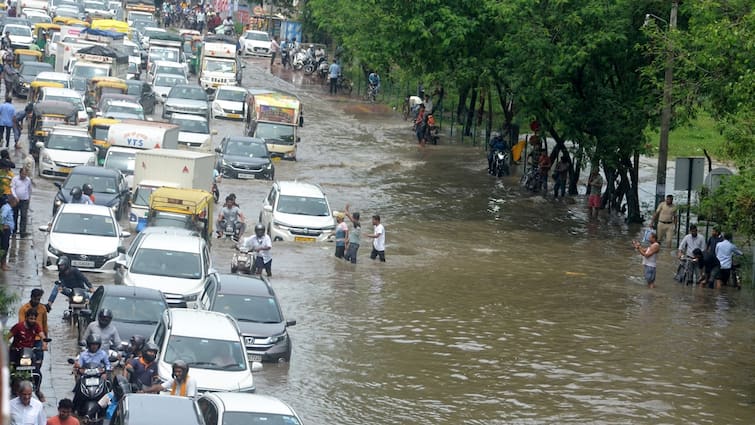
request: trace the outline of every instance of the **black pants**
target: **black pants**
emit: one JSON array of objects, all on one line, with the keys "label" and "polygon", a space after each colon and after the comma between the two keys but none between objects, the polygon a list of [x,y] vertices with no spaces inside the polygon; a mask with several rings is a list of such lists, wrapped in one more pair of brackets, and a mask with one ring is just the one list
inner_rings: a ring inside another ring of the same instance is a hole
[{"label": "black pants", "polygon": [[[13,210],[14,220],[16,232],[18,232],[22,235],[26,234],[28,212],[29,204],[29,200],[18,200],[18,204]],[[19,225],[19,217],[20,219],[20,228]]]},{"label": "black pants", "polygon": [[379,258],[381,262],[385,262],[385,251],[379,251],[377,250],[373,247],[370,257],[373,261],[374,260],[379,257]]},{"label": "black pants", "polygon": [[13,127],[11,126],[3,126],[3,130],[5,135],[5,139],[6,147],[9,147],[10,139],[12,133]]},{"label": "black pants", "polygon": [[330,94],[337,94],[337,84],[338,78],[332,78],[331,76],[330,81]]},{"label": "black pants", "polygon": [[270,64],[272,70],[272,66],[273,67],[276,56],[276,52],[272,52],[271,55],[271,57]]},{"label": "black pants", "polygon": [[0,250],[2,250],[2,256],[0,256],[0,261],[6,261],[10,244],[11,232],[10,228],[4,228],[0,237]]}]

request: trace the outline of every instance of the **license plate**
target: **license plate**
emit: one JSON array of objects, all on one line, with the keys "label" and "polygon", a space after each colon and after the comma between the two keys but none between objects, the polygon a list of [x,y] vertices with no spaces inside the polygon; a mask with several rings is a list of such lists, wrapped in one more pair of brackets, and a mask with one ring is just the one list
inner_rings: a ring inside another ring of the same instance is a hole
[{"label": "license plate", "polygon": [[241,179],[255,179],[255,175],[254,174],[244,173],[238,173],[238,178]]},{"label": "license plate", "polygon": [[277,162],[281,161],[281,157],[276,157],[278,156],[274,157],[271,158],[273,162]]},{"label": "license plate", "polygon": [[34,369],[34,367],[32,366],[19,366],[14,369],[17,371],[29,371]]},{"label": "license plate", "polygon": [[260,355],[249,355],[249,361],[252,362],[262,362],[262,356]]},{"label": "license plate", "polygon": [[241,118],[241,115],[239,114],[228,114],[228,117],[231,118],[237,119]]},{"label": "license plate", "polygon": [[91,378],[86,378],[85,381],[85,386],[95,386],[99,385],[101,379],[93,377]]},{"label": "license plate", "polygon": [[294,239],[295,242],[314,243],[316,239],[311,237],[306,237],[296,236]]},{"label": "license plate", "polygon": [[71,172],[71,168],[65,167],[60,167],[59,170],[60,174],[61,173],[69,174]]},{"label": "license plate", "polygon": [[76,267],[80,267],[93,268],[95,265],[94,261],[73,260],[72,259],[71,264]]}]

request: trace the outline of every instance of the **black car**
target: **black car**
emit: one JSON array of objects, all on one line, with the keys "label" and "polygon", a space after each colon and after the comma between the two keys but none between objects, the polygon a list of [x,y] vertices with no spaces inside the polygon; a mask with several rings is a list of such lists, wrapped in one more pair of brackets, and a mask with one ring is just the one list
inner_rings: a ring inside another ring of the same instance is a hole
[{"label": "black car", "polygon": [[107,206],[114,210],[117,219],[120,220],[128,207],[129,195],[128,185],[122,173],[118,170],[107,168],[91,166],[77,166],[71,172],[63,183],[54,183],[59,189],[55,197],[53,207],[53,214],[54,216],[61,204],[70,202],[71,198],[70,192],[72,188],[77,187],[81,188],[86,182],[92,184],[93,188],[94,204]]},{"label": "black car", "polygon": [[122,341],[128,341],[131,336],[138,335],[148,338],[152,334],[164,311],[168,306],[163,294],[158,290],[150,288],[130,286],[112,285],[99,286],[90,299],[89,310],[86,318],[87,323],[97,320],[99,312],[106,308],[111,310],[113,314],[112,323],[117,330]]},{"label": "black car", "polygon": [[198,407],[192,398],[187,397],[163,395],[159,394],[129,393],[119,403],[110,422],[113,425],[144,425],[167,424],[198,425],[205,425]]},{"label": "black car", "polygon": [[26,62],[21,64],[19,69],[18,76],[12,87],[12,93],[17,97],[27,97],[29,90],[29,86],[32,81],[34,81],[38,74],[42,72],[50,72],[55,70],[51,64],[42,62]]},{"label": "black car", "polygon": [[280,308],[278,300],[273,289],[267,280],[261,277],[243,276],[232,274],[209,275],[198,299],[198,308],[213,311],[226,313],[235,318],[242,333],[249,360],[254,361],[277,362],[281,360],[290,361],[292,347],[287,328],[296,324],[296,320],[286,321]]},{"label": "black car", "polygon": [[264,139],[241,136],[232,136],[223,138],[221,145],[214,150],[218,153],[217,171],[225,177],[244,179],[261,179],[274,180],[275,169]]},{"label": "black car", "polygon": [[154,113],[156,101],[156,94],[150,84],[145,81],[137,80],[131,79],[133,80],[126,80],[127,88],[127,94],[136,97],[138,101],[142,106],[146,115],[150,115]]}]

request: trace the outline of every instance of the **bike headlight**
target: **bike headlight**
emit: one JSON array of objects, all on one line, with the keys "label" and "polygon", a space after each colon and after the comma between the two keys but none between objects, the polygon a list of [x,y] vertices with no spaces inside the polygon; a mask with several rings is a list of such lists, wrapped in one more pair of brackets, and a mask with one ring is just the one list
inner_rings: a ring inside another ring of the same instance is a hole
[{"label": "bike headlight", "polygon": [[80,294],[77,294],[72,297],[72,302],[76,304],[80,304],[84,302],[84,296]]},{"label": "bike headlight", "polygon": [[31,366],[32,364],[32,359],[30,358],[21,358],[19,363],[21,367],[22,366]]}]

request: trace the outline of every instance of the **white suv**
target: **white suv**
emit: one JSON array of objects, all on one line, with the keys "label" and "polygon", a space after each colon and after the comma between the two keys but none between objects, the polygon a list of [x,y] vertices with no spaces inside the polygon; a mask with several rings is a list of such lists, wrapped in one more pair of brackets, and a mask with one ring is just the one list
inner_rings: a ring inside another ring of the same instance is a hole
[{"label": "white suv", "polygon": [[157,289],[163,292],[170,307],[193,307],[208,275],[216,273],[212,266],[209,249],[204,239],[198,236],[180,235],[166,235],[158,233],[150,233],[135,241],[127,252],[123,253],[116,263],[115,283]]},{"label": "white suv", "polygon": [[240,39],[242,47],[242,54],[247,55],[269,56],[272,54],[271,45],[271,40],[269,35],[266,31],[246,30]]},{"label": "white suv", "polygon": [[198,392],[219,391],[255,392],[252,371],[261,369],[261,363],[249,364],[237,322],[228,314],[209,311],[177,308],[165,310],[150,340],[159,347],[158,358],[158,375],[163,380],[168,380],[172,374],[172,364],[179,359],[185,361],[190,368],[190,375],[196,379]]},{"label": "white suv", "polygon": [[274,183],[270,192],[264,201],[259,220],[266,228],[269,235],[275,241],[322,242],[332,238],[335,227],[335,222],[327,198],[319,186],[311,184],[291,181],[281,181]]}]

